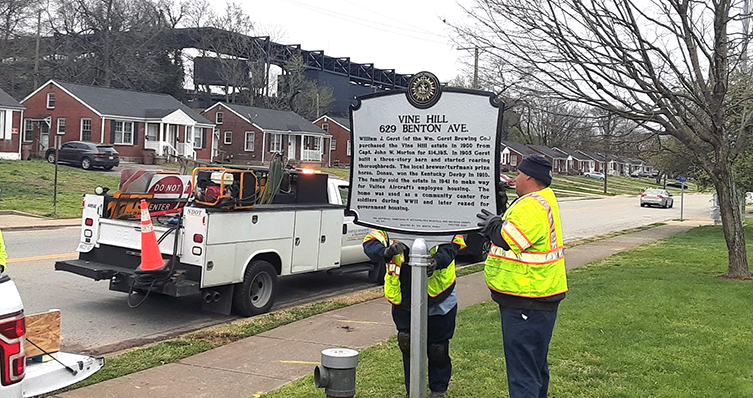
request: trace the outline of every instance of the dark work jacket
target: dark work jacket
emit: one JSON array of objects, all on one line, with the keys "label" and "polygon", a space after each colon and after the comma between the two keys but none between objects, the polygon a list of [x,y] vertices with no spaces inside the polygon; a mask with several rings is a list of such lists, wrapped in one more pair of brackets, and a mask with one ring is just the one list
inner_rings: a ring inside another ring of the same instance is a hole
[{"label": "dark work jacket", "polygon": [[[409,261],[409,252],[405,258],[405,265],[401,267],[400,276],[400,287],[402,298],[400,306],[410,311],[411,295],[411,277],[413,267],[407,265]],[[434,257],[437,262],[437,269],[443,269],[448,267],[454,260],[459,250],[458,246],[451,243],[438,245],[437,250]],[[385,248],[378,240],[374,239],[363,243],[364,253],[373,261],[384,267],[386,261],[383,256]],[[431,306],[442,302],[450,295],[454,288],[456,283],[455,282],[443,292],[436,297],[428,296],[428,305]]]}]

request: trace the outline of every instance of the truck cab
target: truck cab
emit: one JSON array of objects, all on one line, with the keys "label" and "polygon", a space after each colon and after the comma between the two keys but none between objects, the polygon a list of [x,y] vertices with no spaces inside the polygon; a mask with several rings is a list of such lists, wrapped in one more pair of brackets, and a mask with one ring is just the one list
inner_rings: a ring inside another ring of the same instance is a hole
[{"label": "truck cab", "polygon": [[49,393],[86,379],[104,366],[104,358],[58,352],[57,361],[35,362],[25,357],[26,335],[25,317],[21,298],[14,282],[6,274],[0,277],[0,358],[0,397],[7,398],[20,398],[31,397]]}]

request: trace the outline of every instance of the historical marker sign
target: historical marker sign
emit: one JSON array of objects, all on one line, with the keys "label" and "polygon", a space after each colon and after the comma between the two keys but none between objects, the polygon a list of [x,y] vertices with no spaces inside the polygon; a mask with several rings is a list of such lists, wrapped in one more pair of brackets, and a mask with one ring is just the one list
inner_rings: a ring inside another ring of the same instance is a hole
[{"label": "historical marker sign", "polygon": [[499,151],[503,106],[493,101],[494,93],[456,89],[442,89],[434,76],[426,72],[421,72],[412,78],[407,92],[398,90],[359,97],[351,110],[352,139],[351,186],[348,207],[355,215],[357,224],[410,234],[440,234],[461,233],[477,230],[476,215],[483,207],[495,213],[499,178]]}]

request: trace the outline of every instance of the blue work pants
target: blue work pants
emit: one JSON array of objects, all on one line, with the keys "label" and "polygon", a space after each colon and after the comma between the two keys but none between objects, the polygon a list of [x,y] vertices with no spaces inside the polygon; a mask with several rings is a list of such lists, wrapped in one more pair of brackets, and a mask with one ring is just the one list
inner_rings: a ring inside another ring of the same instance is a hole
[{"label": "blue work pants", "polygon": [[528,310],[500,307],[503,341],[510,398],[548,398],[549,372],[547,360],[549,345],[555,323],[557,311]]}]

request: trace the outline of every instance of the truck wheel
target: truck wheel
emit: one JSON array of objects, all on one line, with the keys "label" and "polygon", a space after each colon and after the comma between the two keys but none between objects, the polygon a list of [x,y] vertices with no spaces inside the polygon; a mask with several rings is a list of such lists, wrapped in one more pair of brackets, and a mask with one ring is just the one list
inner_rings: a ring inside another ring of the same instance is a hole
[{"label": "truck wheel", "polygon": [[368,272],[368,281],[374,283],[379,284],[384,283],[384,279],[386,272],[386,266],[382,263],[374,264],[374,268]]},{"label": "truck wheel", "polygon": [[277,287],[277,274],[274,267],[268,261],[258,260],[254,260],[246,269],[243,282],[237,285],[233,294],[233,308],[236,313],[245,316],[252,316],[268,312],[271,308],[275,300]]}]

